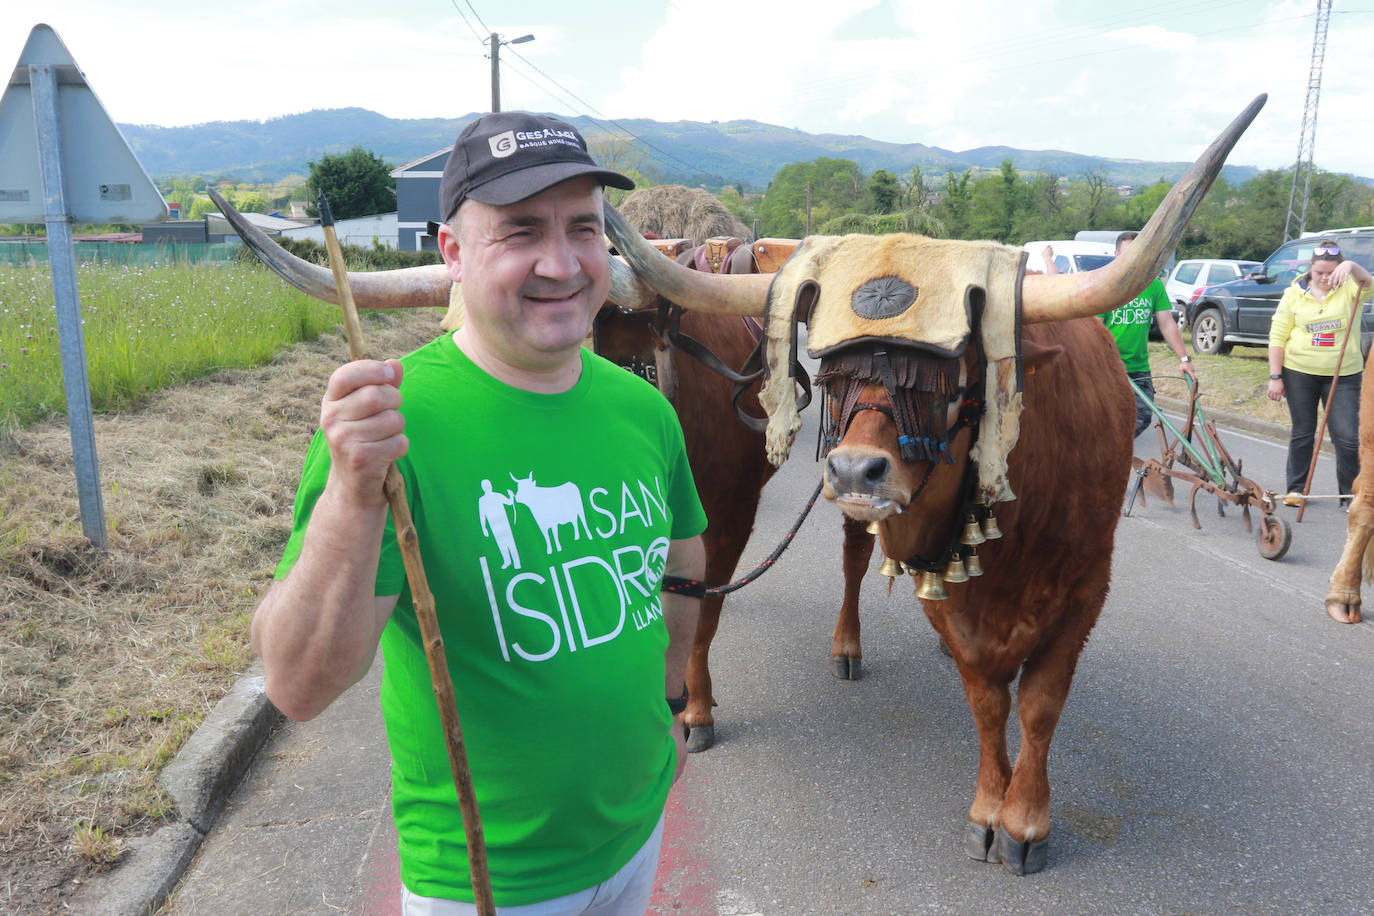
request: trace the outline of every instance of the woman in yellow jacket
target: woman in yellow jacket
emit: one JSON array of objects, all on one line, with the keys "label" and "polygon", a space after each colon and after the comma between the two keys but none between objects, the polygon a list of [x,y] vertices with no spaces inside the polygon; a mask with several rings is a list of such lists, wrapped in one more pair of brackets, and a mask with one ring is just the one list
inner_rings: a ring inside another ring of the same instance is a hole
[{"label": "woman in yellow jacket", "polygon": [[[1298,506],[1310,465],[1317,421],[1317,405],[1326,403],[1333,375],[1341,375],[1331,404],[1327,406],[1327,424],[1337,459],[1337,481],[1341,495],[1348,497],[1359,468],[1358,449],[1358,416],[1363,363],[1359,346],[1359,315],[1355,302],[1368,300],[1374,292],[1374,277],[1356,262],[1344,259],[1337,242],[1325,238],[1316,243],[1308,273],[1298,278],[1285,292],[1271,320],[1268,355],[1270,372],[1267,396],[1276,401],[1287,396],[1291,422],[1286,474],[1288,491],[1283,503]],[[1356,322],[1342,360],[1337,364],[1341,342],[1352,317]]]}]

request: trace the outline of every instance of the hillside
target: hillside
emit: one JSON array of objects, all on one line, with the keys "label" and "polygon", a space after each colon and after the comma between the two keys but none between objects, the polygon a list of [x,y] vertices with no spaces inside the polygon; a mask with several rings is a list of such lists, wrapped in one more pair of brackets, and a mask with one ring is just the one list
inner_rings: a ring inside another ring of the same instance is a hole
[{"label": "hillside", "polygon": [[[901,175],[918,166],[937,177],[950,170],[995,169],[1009,156],[1022,172],[1044,171],[1072,178],[1100,169],[1110,184],[1142,185],[1177,178],[1189,163],[1111,159],[1058,150],[1023,150],[998,145],[955,152],[918,143],[896,144],[853,135],[815,134],[750,120],[708,122],[626,119],[615,124],[642,139],[648,148],[641,170],[655,181],[715,185],[741,183],[748,189],[763,190],[782,165],[824,157],[853,159],[866,171],[884,168]],[[308,170],[308,161],[361,146],[397,166],[449,146],[463,126],[477,116],[476,112],[454,119],[393,119],[359,107],[314,111],[262,121],[219,121],[178,128],[125,124],[118,125],[150,174],[158,178],[186,173],[263,183]],[[1251,166],[1227,165],[1225,176],[1234,183],[1256,176],[1259,170]],[[573,120],[591,141],[604,132],[599,124],[579,117]]]}]

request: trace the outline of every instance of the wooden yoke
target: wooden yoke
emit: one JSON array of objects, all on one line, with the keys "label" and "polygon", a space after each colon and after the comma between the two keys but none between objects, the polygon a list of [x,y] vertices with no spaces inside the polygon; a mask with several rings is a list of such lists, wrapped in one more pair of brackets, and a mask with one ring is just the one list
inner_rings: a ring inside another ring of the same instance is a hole
[{"label": "wooden yoke", "polygon": [[[383,488],[394,520],[396,533],[429,666],[465,831],[471,879],[477,911],[482,916],[494,916],[495,909],[480,818],[456,706],[456,700],[432,594],[423,567],[418,539],[408,504],[403,480],[394,462],[388,468]],[[332,217],[325,196],[321,193],[318,200],[320,222],[341,307],[351,356],[355,360],[370,358],[364,345],[362,331]]]}]

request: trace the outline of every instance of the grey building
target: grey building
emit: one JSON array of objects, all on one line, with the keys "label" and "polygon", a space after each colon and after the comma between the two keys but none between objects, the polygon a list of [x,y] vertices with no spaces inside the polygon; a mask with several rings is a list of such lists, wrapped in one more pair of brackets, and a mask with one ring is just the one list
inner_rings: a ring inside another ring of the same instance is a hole
[{"label": "grey building", "polygon": [[397,208],[397,249],[402,250],[437,250],[437,239],[428,235],[427,222],[440,220],[438,197],[439,183],[452,147],[447,147],[395,169],[390,174],[396,181]]}]

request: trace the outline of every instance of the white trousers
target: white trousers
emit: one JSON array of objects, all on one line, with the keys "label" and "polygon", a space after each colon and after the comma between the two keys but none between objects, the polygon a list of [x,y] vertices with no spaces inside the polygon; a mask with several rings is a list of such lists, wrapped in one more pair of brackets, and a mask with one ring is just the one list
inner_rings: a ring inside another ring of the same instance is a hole
[{"label": "white trousers", "polygon": [[[644,916],[652,894],[664,829],[664,817],[661,816],[655,829],[644,845],[620,870],[604,882],[580,892],[533,904],[497,908],[498,916]],[[413,894],[402,887],[402,916],[477,916],[475,904]]]}]

